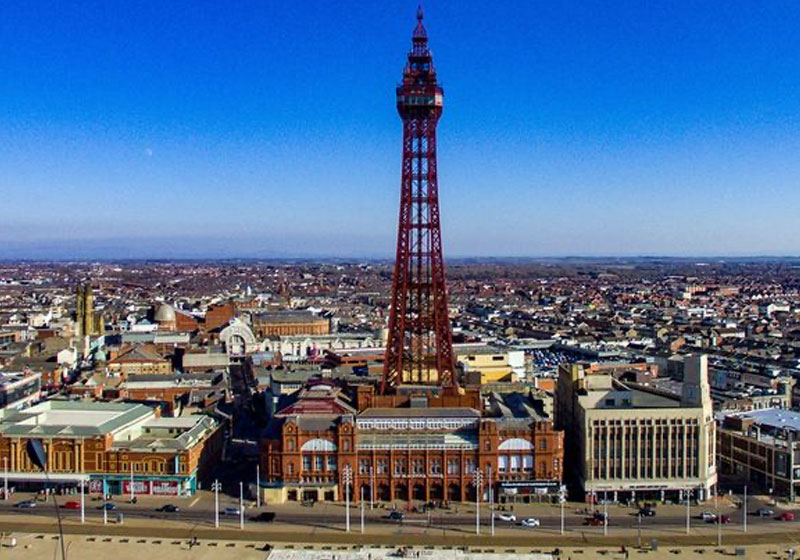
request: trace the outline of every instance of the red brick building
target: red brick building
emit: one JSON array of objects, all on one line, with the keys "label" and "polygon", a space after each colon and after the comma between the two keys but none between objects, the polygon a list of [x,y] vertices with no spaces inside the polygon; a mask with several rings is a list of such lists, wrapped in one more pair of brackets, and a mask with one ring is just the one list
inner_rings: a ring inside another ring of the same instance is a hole
[{"label": "red brick building", "polygon": [[276,503],[299,500],[337,501],[343,499],[345,486],[344,470],[349,468],[352,474],[352,499],[357,503],[361,496],[379,501],[463,501],[475,499],[475,471],[480,470],[485,481],[491,480],[499,501],[521,496],[554,494],[560,488],[563,465],[563,433],[555,431],[551,421],[534,412],[524,394],[490,395],[488,409],[482,410],[467,406],[429,407],[439,396],[411,396],[400,406],[366,408],[360,411],[351,404],[346,392],[330,383],[318,380],[300,391],[293,402],[279,411],[271,421],[261,445],[262,492],[266,501]]}]

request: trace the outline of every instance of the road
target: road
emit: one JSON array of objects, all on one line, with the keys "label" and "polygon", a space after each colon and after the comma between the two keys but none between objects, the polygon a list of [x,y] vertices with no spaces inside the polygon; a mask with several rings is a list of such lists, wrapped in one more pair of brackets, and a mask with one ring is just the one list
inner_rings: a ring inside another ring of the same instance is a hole
[{"label": "road", "polygon": [[[117,510],[109,512],[108,519],[114,521],[120,512],[126,519],[150,520],[156,523],[167,520],[214,527],[214,502],[207,499],[194,501],[176,500],[175,504],[182,508],[178,513],[157,512],[156,508],[165,503],[144,497],[135,504],[117,501]],[[396,525],[398,533],[409,527],[427,527],[460,533],[472,533],[475,529],[475,512],[451,512],[444,510],[434,510],[429,514],[408,514],[402,523],[386,519],[387,509],[370,510],[365,506],[365,524],[383,524],[385,530]],[[264,523],[251,522],[250,518],[262,511],[276,512],[275,522],[298,526],[326,528],[339,528],[345,524],[345,510],[339,506],[319,506],[312,508],[278,506],[273,508],[247,509],[245,519],[247,524],[262,525]],[[529,533],[542,532],[560,532],[561,519],[559,509],[551,505],[530,510],[542,524],[537,528],[527,528],[507,521],[495,520],[495,528]],[[641,528],[643,532],[662,531],[676,534],[685,531],[686,517],[678,506],[661,508],[665,512],[649,518],[642,518]],[[30,516],[55,518],[55,509],[52,502],[38,502],[34,509],[15,508],[13,504],[27,497],[19,494],[14,501],[0,502],[0,515],[9,515],[23,519]],[[634,509],[610,508],[608,532],[620,529],[637,531],[638,520]],[[575,514],[575,508],[565,508],[565,531],[578,531],[590,534],[603,534],[603,528],[584,525],[586,516]],[[749,514],[747,527],[755,531],[798,527],[798,522],[782,522]],[[723,533],[743,532],[742,511],[728,507],[719,511],[730,517],[731,523],[722,526]],[[87,519],[102,520],[101,502],[87,499],[85,514]],[[697,518],[701,511],[714,511],[713,508],[692,508],[691,526],[696,529],[709,529],[715,527]],[[224,515],[221,511],[220,524],[224,527],[239,527],[239,515]],[[80,520],[80,511],[61,507],[61,513],[65,519]],[[353,507],[351,511],[351,523],[354,527],[360,524],[361,509]],[[491,519],[487,508],[482,508],[481,524],[487,532]],[[237,502],[226,497],[220,501],[220,509],[237,506]],[[75,496],[59,496],[60,503],[75,500]],[[520,520],[525,516],[519,512]],[[776,516],[782,510],[776,509]]]}]

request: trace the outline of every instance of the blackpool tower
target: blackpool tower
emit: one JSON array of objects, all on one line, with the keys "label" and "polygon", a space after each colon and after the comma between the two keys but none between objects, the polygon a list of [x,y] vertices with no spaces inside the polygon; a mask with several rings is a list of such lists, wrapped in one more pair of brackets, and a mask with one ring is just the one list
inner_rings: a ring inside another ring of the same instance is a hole
[{"label": "blackpool tower", "polygon": [[457,388],[452,347],[452,334],[449,321],[441,236],[437,173],[436,128],[443,106],[443,90],[438,82],[423,21],[423,13],[420,7],[401,84],[396,89],[397,108],[403,123],[402,165],[401,193],[396,255],[388,336],[381,389],[381,394],[387,394],[404,385],[438,385],[451,390]]}]

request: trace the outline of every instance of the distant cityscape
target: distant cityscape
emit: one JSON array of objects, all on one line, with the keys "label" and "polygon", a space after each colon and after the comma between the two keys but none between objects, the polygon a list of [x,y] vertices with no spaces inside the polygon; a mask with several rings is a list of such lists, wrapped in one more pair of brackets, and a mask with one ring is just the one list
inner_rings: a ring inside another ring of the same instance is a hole
[{"label": "distant cityscape", "polygon": [[[602,545],[626,560],[631,550],[658,553],[659,539],[712,554],[745,556],[744,547],[729,553],[722,544],[779,546],[796,533],[800,494],[800,257],[446,257],[439,200],[437,126],[445,104],[420,6],[395,97],[402,125],[399,213],[393,259],[320,258],[226,259],[25,259],[0,261],[0,517],[13,535],[58,532],[62,558],[66,559],[65,533],[146,544],[216,547],[218,539],[265,541],[275,560],[313,557],[288,552],[296,547],[344,550],[342,558],[435,555],[500,552],[550,560]],[[769,552],[772,558],[795,558],[791,550]]]}]

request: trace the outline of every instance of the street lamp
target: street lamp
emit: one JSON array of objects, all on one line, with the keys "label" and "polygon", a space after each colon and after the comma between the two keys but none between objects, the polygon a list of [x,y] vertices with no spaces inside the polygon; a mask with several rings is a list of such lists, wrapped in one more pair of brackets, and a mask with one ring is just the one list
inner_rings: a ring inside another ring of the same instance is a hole
[{"label": "street lamp", "polygon": [[352,482],[352,478],[353,474],[350,465],[345,465],[343,469],[343,473],[344,489],[346,505],[346,530],[349,534],[350,530],[350,494],[349,489]]},{"label": "street lamp", "polygon": [[565,513],[566,491],[566,486],[561,485],[559,491],[560,513],[560,534],[564,535],[565,531]]},{"label": "street lamp", "polygon": [[9,498],[8,493],[8,457],[3,457],[4,469],[4,501],[8,501]]},{"label": "street lamp", "polygon": [[244,514],[243,491],[243,483],[241,480],[239,484],[240,488],[239,507],[240,525],[240,529],[244,529]]},{"label": "street lamp", "polygon": [[476,491],[476,535],[480,535],[480,500],[482,488],[483,478],[483,473],[477,467],[473,474],[473,478]]},{"label": "street lamp", "polygon": [[743,496],[743,512],[742,510],[743,518],[743,530],[746,534],[747,530],[747,498],[748,500],[747,493],[747,485],[744,485]]},{"label": "street lamp", "polygon": [[686,502],[686,535],[690,534],[691,520],[690,500],[693,492],[690,488],[685,490]]},{"label": "street lamp", "polygon": [[85,492],[84,488],[85,486],[85,482],[83,478],[81,478],[80,483],[80,490],[81,494],[80,499],[81,499],[80,503],[81,509],[81,523],[84,524],[85,522]]},{"label": "street lamp", "polygon": [[219,492],[221,489],[221,483],[216,479],[212,485],[212,489],[215,493],[215,527],[219,529]]},{"label": "street lamp", "polygon": [[604,536],[607,536],[608,532],[608,522],[607,499],[607,493],[605,490],[603,493],[603,505],[604,509],[603,514],[604,519],[603,522],[603,528]]},{"label": "street lamp", "polygon": [[256,482],[256,487],[257,507],[260,508],[261,506],[261,502],[260,479],[260,464],[257,463]]},{"label": "street lamp", "polygon": [[361,498],[360,502],[361,524],[361,533],[364,534],[365,522],[365,506],[364,493],[364,489],[363,484],[360,489],[360,498]]}]

